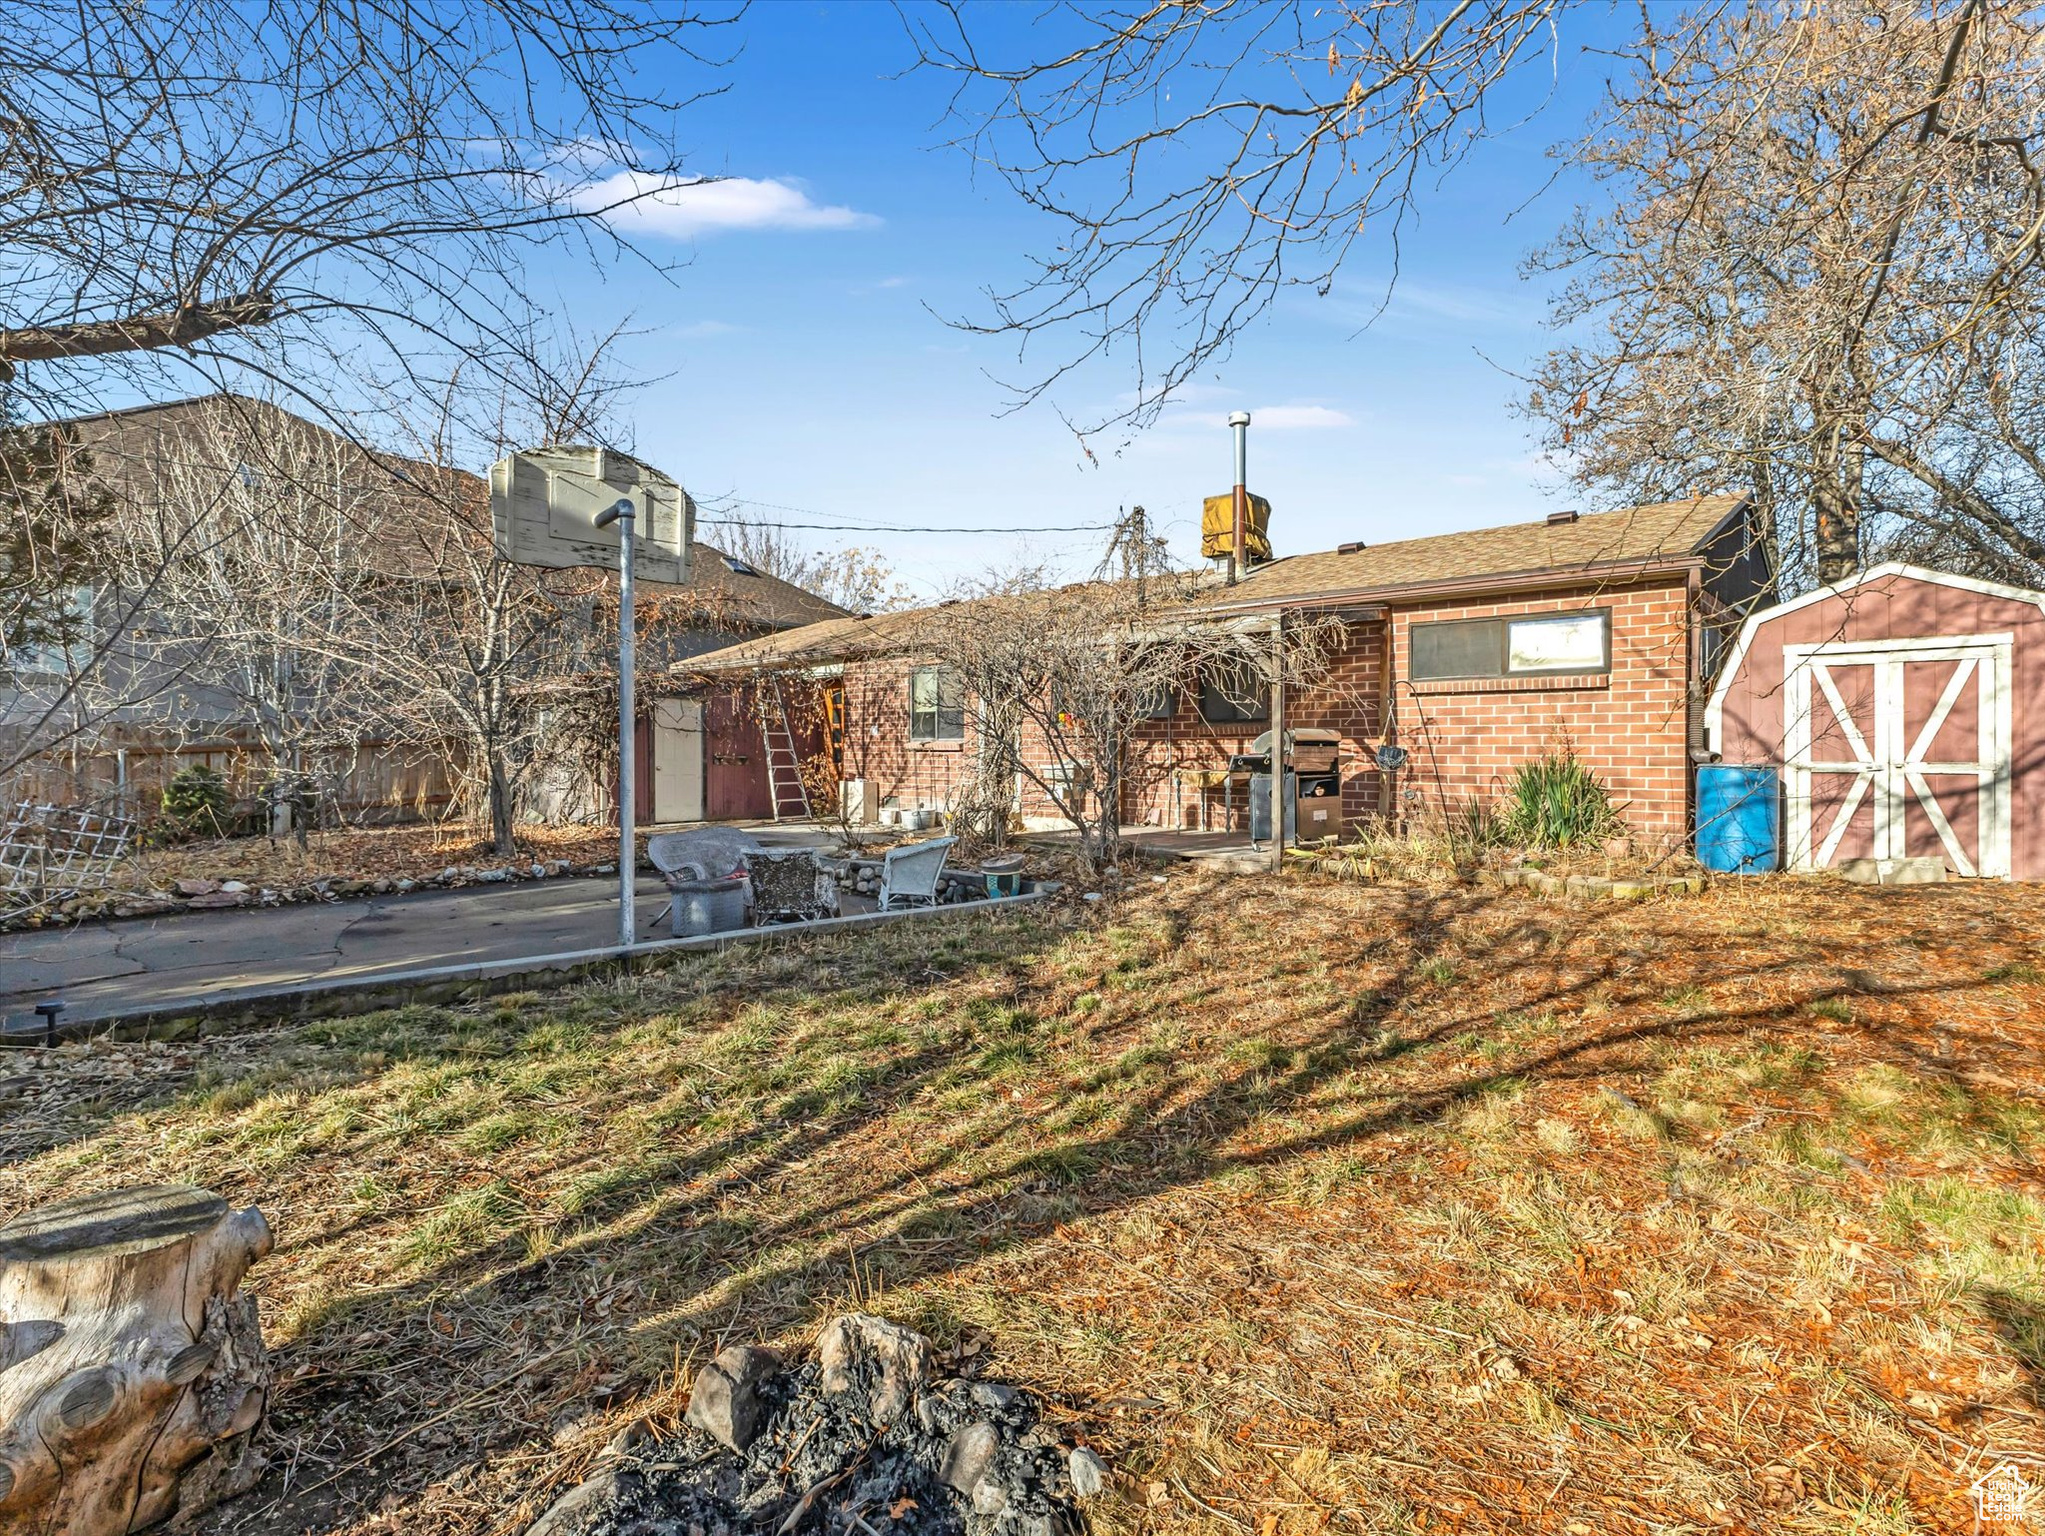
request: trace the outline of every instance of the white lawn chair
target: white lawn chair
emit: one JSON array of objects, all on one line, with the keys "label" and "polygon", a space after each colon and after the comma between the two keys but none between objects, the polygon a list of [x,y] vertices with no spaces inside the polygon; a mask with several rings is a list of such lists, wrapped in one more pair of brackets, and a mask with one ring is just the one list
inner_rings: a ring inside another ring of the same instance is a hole
[{"label": "white lawn chair", "polygon": [[950,848],[957,842],[957,838],[947,837],[891,848],[884,855],[878,906],[884,912],[895,906],[914,905],[935,905],[939,880]]}]

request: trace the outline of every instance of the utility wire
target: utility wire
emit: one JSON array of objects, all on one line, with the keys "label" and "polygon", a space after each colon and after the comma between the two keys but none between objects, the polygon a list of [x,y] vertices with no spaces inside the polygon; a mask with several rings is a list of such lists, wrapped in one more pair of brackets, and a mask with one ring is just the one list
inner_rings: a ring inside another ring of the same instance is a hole
[{"label": "utility wire", "polygon": [[[944,527],[912,525],[810,523],[802,522],[768,522],[747,520],[750,526],[767,528],[833,531],[977,535],[1100,532],[1113,530],[1117,525],[1113,523],[1016,527],[1012,526],[952,526]],[[710,523],[733,522],[738,520],[712,515],[703,520]]]},{"label": "utility wire", "polygon": [[[1119,525],[1114,522],[1026,527],[1004,526],[944,526],[865,523],[764,521],[753,524],[762,527],[826,531],[879,532],[974,535],[1091,532],[1111,531]],[[830,515],[807,509],[730,496],[717,499],[727,507],[755,507],[772,511],[791,512],[806,517],[826,517]],[[730,522],[739,520],[706,508],[705,521]]]}]

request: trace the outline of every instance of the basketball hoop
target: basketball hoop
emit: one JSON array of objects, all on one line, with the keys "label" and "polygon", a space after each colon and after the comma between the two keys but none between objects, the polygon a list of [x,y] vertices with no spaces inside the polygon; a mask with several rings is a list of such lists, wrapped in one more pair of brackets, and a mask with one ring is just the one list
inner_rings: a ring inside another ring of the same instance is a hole
[{"label": "basketball hoop", "polygon": [[[632,528],[636,571],[644,579],[680,586],[687,581],[694,520],[694,504],[676,481],[631,456],[597,445],[559,445],[515,453],[493,465],[490,476],[493,537],[498,552],[515,563],[556,568],[617,568],[621,528]],[[638,516],[599,527],[598,519],[623,497],[631,498]]]}]

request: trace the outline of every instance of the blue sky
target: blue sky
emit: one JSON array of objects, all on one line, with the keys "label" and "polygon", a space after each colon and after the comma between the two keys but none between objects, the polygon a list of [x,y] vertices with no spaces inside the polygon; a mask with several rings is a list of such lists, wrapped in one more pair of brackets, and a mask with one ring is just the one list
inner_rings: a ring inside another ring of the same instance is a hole
[{"label": "blue sky", "polygon": [[[883,549],[914,589],[927,593],[989,567],[1036,559],[1080,575],[1099,554],[1096,535],[1029,535],[1030,528],[1109,521],[1121,506],[1143,503],[1188,558],[1195,552],[1199,498],[1228,488],[1228,410],[1252,410],[1251,486],[1273,500],[1273,539],[1281,554],[1529,519],[1572,501],[1535,457],[1512,377],[1546,344],[1542,290],[1518,276],[1521,258],[1550,235],[1583,188],[1568,174],[1527,205],[1555,170],[1545,150],[1580,126],[1610,67],[1571,38],[1553,86],[1543,64],[1517,82],[1518,104],[1549,102],[1525,127],[1489,146],[1419,204],[1388,311],[1366,327],[1386,275],[1382,252],[1366,251],[1328,298],[1294,290],[1159,424],[1117,452],[1109,439],[1091,464],[1055,410],[1040,406],[1006,417],[999,379],[1016,376],[1011,344],[962,334],[939,316],[982,314],[980,290],[1016,282],[1056,230],[944,143],[944,81],[915,71],[899,19],[884,5],[771,2],[750,11],[727,94],[690,110],[695,170],[744,179],[634,232],[651,253],[688,263],[668,281],[628,264],[604,278],[561,273],[557,295],[585,334],[629,315],[640,332],[621,360],[654,382],[628,400],[625,422],[637,450],[708,502],[739,496],[791,522],[970,524],[1017,530],[993,537],[808,532],[814,542],[859,542]],[[1076,416],[1094,415],[1129,382],[1108,368],[1076,380],[1057,397]],[[997,25],[1028,25],[1030,9],[993,13]]]}]

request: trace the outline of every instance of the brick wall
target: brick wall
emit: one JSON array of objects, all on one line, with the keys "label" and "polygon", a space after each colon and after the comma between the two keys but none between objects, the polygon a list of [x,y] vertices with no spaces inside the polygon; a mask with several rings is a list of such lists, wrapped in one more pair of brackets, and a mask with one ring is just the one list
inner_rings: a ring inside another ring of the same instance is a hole
[{"label": "brick wall", "polygon": [[[1200,718],[1197,685],[1178,691],[1171,718],[1140,725],[1125,798],[1128,820],[1141,825],[1222,829],[1229,825],[1228,810],[1232,804],[1235,825],[1245,825],[1247,788],[1239,783],[1228,792],[1198,783],[1199,774],[1224,770],[1229,755],[1247,751],[1254,739],[1268,730],[1268,722],[1214,725]],[[1380,803],[1380,775],[1370,766],[1379,730],[1382,654],[1381,624],[1345,624],[1338,644],[1326,656],[1327,677],[1310,690],[1302,690],[1287,699],[1288,729],[1323,728],[1340,731],[1344,813],[1352,818],[1376,812]]]},{"label": "brick wall", "polygon": [[[1288,698],[1288,724],[1340,731],[1344,812],[1351,820],[1384,812],[1386,787],[1372,757],[1386,727],[1381,702],[1384,635],[1392,632],[1394,691],[1389,732],[1411,755],[1397,782],[1398,810],[1412,816],[1476,796],[1497,800],[1517,765],[1567,743],[1610,786],[1632,828],[1653,836],[1682,836],[1687,825],[1688,747],[1693,713],[1687,587],[1680,578],[1627,588],[1585,588],[1508,601],[1409,605],[1394,609],[1387,621],[1346,624],[1322,682]],[[1564,613],[1598,607],[1612,609],[1612,668],[1600,675],[1411,683],[1410,628],[1417,622],[1512,615]],[[881,661],[846,664],[846,776],[870,778],[876,799],[939,808],[973,775],[978,743],[970,700],[962,742],[914,744],[908,740],[908,661]],[[1169,719],[1142,722],[1124,783],[1125,817],[1136,825],[1227,827],[1222,789],[1199,784],[1197,774],[1220,770],[1267,728],[1266,723],[1210,724],[1199,716],[1197,686],[1178,690]],[[1047,764],[1054,755],[1039,735],[1026,728],[1023,752],[1033,764]],[[1034,790],[1024,796],[1026,814],[1047,814],[1051,809]],[[1236,825],[1244,819],[1246,790],[1233,790]]]},{"label": "brick wall", "polygon": [[909,677],[914,665],[906,660],[847,663],[843,673],[846,712],[845,777],[870,779],[873,804],[889,803],[906,807],[945,808],[955,786],[971,781],[976,766],[977,738],[970,699],[966,711],[964,738],[957,742],[910,742]]},{"label": "brick wall", "polygon": [[[1682,836],[1687,827],[1689,722],[1694,711],[1686,586],[1680,580],[1623,589],[1593,588],[1514,601],[1406,607],[1393,611],[1396,736],[1412,755],[1398,790],[1407,815],[1476,796],[1497,800],[1517,765],[1567,743],[1608,785],[1632,829],[1653,836]],[[1612,670],[1604,675],[1410,683],[1411,628],[1415,622],[1572,611],[1610,607]]]}]

